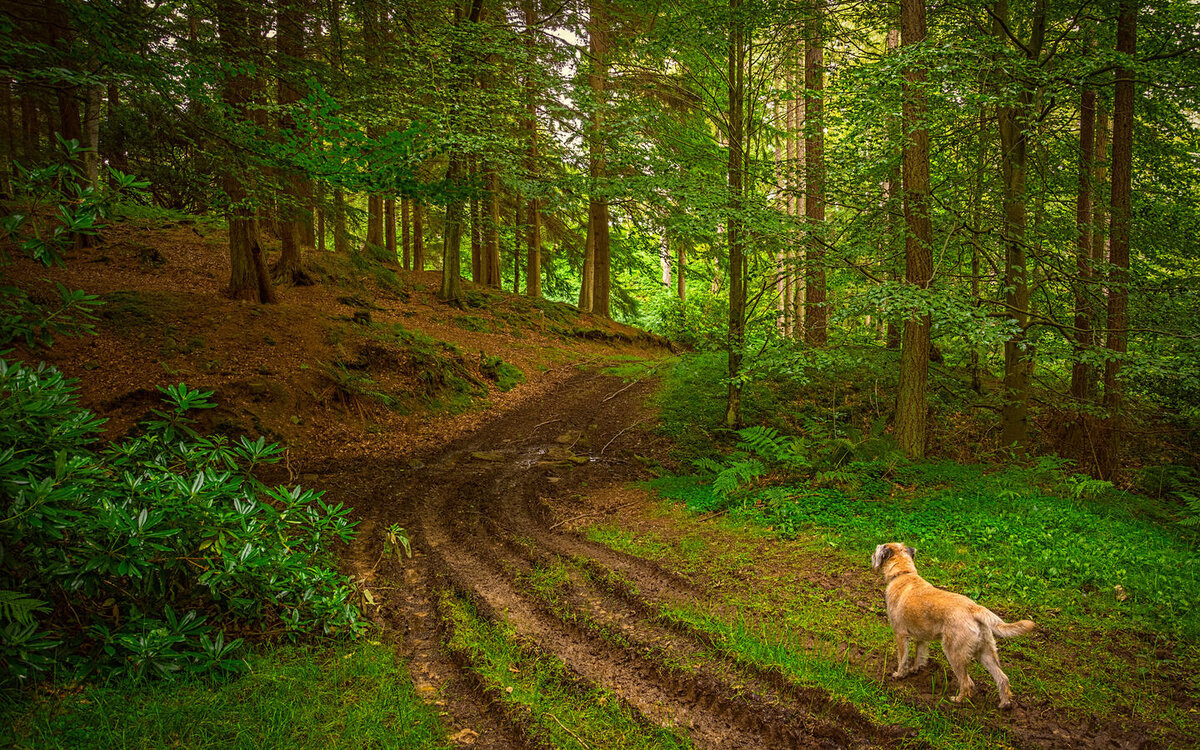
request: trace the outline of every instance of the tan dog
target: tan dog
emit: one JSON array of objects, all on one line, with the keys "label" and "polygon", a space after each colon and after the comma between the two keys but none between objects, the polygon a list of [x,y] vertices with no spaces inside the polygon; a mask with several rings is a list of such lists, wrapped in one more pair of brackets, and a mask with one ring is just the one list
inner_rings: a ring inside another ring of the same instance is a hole
[{"label": "tan dog", "polygon": [[[889,622],[895,635],[899,665],[892,677],[902,678],[921,669],[928,662],[928,642],[940,639],[946,656],[959,684],[959,694],[950,700],[957,703],[970,697],[974,684],[967,671],[969,661],[977,657],[995,681],[1000,697],[1000,708],[1011,706],[1009,679],[1000,666],[994,635],[1006,638],[1024,635],[1036,626],[1030,619],[1007,624],[997,615],[964,596],[936,588],[918,575],[913,560],[917,550],[898,543],[877,545],[872,558],[872,567],[883,572],[887,586],[885,597]],[[914,641],[915,649],[909,649],[909,640]]]}]

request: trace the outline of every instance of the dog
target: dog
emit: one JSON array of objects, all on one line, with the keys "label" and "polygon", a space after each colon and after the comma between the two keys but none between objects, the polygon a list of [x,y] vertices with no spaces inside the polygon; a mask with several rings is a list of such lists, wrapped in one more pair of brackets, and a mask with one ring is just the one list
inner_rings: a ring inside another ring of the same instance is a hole
[{"label": "dog", "polygon": [[[977,657],[995,681],[1000,697],[1000,709],[1010,708],[1012,700],[1009,679],[1000,666],[994,637],[1010,638],[1027,634],[1036,627],[1030,619],[1007,624],[996,614],[964,596],[934,587],[916,573],[914,548],[895,542],[877,546],[871,560],[874,569],[883,573],[887,585],[885,597],[888,620],[895,636],[899,666],[892,676],[902,678],[921,669],[928,662],[928,643],[941,638],[943,650],[958,681],[959,693],[950,700],[958,704],[972,696],[974,684],[968,673],[968,663]],[[910,650],[910,640],[916,646]]]}]

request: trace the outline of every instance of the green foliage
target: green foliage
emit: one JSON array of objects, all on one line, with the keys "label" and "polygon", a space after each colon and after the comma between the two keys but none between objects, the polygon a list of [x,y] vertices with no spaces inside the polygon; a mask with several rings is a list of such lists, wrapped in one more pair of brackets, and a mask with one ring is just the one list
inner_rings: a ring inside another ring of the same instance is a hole
[{"label": "green foliage", "polygon": [[0,636],[1,679],[6,688],[54,675],[124,672],[139,676],[241,670],[245,664],[236,656],[242,638],[228,639],[222,629],[234,626],[240,633],[358,633],[362,628],[349,581],[333,567],[330,546],[353,537],[346,507],[325,504],[320,493],[296,487],[266,487],[252,475],[256,466],[277,462],[281,449],[262,440],[199,436],[190,413],[212,407],[209,393],[179,385],[161,389],[165,402],[142,426],[142,433],[101,447],[95,441],[101,422],[76,405],[71,383],[52,367],[33,368],[0,360],[0,496],[4,503],[0,526],[0,587],[21,597],[48,602],[54,614],[23,623],[17,611]]},{"label": "green foliage", "polygon": [[[66,140],[55,134],[64,158],[47,166],[33,167],[17,164],[17,173],[13,182],[14,198],[5,214],[0,217],[0,228],[18,252],[46,266],[60,263],[64,252],[79,239],[95,236],[117,195],[135,193],[147,184],[115,169],[108,169],[114,187],[106,197],[87,182],[79,167],[85,151],[76,140]],[[50,302],[35,298],[25,290],[11,286],[0,287],[0,347],[19,339],[29,347],[50,345],[57,334],[75,335],[93,332],[94,310],[100,302],[96,296],[68,289],[61,284],[55,284],[56,301]],[[12,261],[6,249],[1,259],[5,264]]]},{"label": "green foliage", "polygon": [[217,680],[187,676],[151,683],[142,680],[118,679],[57,697],[35,698],[30,704],[9,708],[0,733],[0,745],[30,748],[147,748],[185,747],[197,750],[331,749],[392,748],[431,750],[451,747],[434,707],[423,703],[389,645],[361,640],[328,648],[282,646],[247,655],[247,672],[228,679]]}]

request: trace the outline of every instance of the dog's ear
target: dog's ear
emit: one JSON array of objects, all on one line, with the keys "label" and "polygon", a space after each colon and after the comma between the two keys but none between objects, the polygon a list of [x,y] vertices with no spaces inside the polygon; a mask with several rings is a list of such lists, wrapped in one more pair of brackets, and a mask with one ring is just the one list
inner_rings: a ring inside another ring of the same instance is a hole
[{"label": "dog's ear", "polygon": [[916,551],[918,550],[908,545],[905,549],[908,554],[910,558],[915,559]]},{"label": "dog's ear", "polygon": [[877,546],[872,558],[872,568],[879,569],[887,559],[893,555],[893,549],[888,545],[882,544]]}]

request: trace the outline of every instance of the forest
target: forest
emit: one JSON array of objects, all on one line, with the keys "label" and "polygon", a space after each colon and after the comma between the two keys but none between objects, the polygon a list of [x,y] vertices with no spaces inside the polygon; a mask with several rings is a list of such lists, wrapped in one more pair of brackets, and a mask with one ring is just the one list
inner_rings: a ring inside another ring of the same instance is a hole
[{"label": "forest", "polygon": [[[0,683],[1,743],[18,747],[781,748],[869,747],[1184,748],[1200,744],[1200,94],[1200,5],[1191,0],[679,0],[0,0]],[[955,662],[953,621],[907,651],[895,583],[908,574],[976,601],[1000,619],[967,667]]]}]

